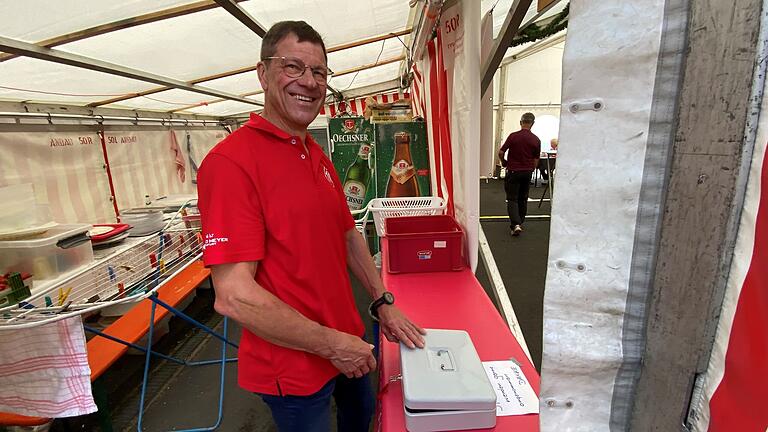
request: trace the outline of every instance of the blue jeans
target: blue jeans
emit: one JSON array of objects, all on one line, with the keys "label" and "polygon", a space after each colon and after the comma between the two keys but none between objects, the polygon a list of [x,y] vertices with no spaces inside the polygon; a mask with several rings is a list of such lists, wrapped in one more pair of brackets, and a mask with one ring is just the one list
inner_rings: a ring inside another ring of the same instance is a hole
[{"label": "blue jeans", "polygon": [[374,399],[370,379],[367,375],[360,378],[348,378],[343,375],[339,375],[332,379],[317,392],[308,396],[280,396],[259,394],[271,410],[273,418],[280,432],[329,432],[331,427],[330,420],[331,396],[335,399],[337,407],[337,420],[338,432],[367,432],[374,412]]}]

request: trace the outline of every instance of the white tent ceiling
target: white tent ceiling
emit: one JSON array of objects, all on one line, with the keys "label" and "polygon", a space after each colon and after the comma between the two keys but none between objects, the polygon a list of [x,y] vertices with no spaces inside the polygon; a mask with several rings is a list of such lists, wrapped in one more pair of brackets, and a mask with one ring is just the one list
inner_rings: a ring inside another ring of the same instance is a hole
[{"label": "white tent ceiling", "polygon": [[[122,28],[55,46],[53,50],[70,53],[244,97],[250,100],[263,101],[259,82],[253,70],[231,75],[233,71],[252,68],[259,56],[261,38],[229,13],[212,2],[168,0],[126,0],[119,2],[104,2],[100,0],[0,0],[0,37],[41,45],[50,39],[120,22]],[[143,95],[136,94],[162,88],[156,84],[32,58],[18,57],[0,61],[0,101],[59,103],[73,105],[93,104],[106,107],[226,116],[258,109],[258,106],[179,89],[156,91]],[[251,1],[237,3],[265,28],[281,20],[302,19],[312,24],[324,38],[328,49],[411,28],[412,15],[407,0],[303,0]],[[329,84],[342,92],[393,80],[399,75],[409,38],[405,35],[331,52],[328,56],[329,67],[337,73]],[[493,7],[494,35],[498,34],[513,0],[482,0],[482,10],[485,14]],[[204,10],[134,26],[124,24],[148,14],[161,14],[172,8],[186,8],[202,6]],[[560,11],[565,1],[537,17],[534,1],[524,22],[534,18],[544,19]]]}]

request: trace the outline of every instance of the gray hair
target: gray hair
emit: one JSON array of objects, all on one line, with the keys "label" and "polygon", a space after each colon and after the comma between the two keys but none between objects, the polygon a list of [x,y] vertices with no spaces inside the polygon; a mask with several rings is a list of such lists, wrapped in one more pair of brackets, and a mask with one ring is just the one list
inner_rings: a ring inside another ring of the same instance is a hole
[{"label": "gray hair", "polygon": [[297,35],[298,42],[309,42],[315,44],[320,45],[323,50],[326,62],[327,64],[327,55],[325,45],[321,36],[317,31],[304,21],[281,21],[273,25],[266,33],[262,41],[260,56],[262,61],[275,55],[277,50],[277,44],[284,38],[291,34]]}]

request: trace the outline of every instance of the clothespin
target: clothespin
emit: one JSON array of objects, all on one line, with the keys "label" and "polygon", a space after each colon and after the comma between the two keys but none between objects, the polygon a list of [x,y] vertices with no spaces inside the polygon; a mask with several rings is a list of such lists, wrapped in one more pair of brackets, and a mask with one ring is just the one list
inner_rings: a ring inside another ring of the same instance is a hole
[{"label": "clothespin", "polygon": [[117,284],[118,288],[119,295],[122,296],[124,295],[125,291],[125,287],[123,282],[121,282]]},{"label": "clothespin", "polygon": [[109,277],[110,282],[114,283],[116,279],[116,277],[114,269],[112,266],[107,266],[107,270]]},{"label": "clothespin", "polygon": [[45,296],[45,299],[44,297],[46,307],[51,307],[53,306],[53,302],[50,296]]},{"label": "clothespin", "polygon": [[149,255],[149,259],[150,261],[151,267],[157,267],[157,256],[153,253]]},{"label": "clothespin", "polygon": [[195,236],[198,243],[198,245],[202,245],[203,241],[203,238],[201,233],[196,231]]},{"label": "clothespin", "polygon": [[67,299],[73,287],[69,287],[65,290],[64,288],[59,288],[59,292],[58,305],[62,306]]},{"label": "clothespin", "polygon": [[177,248],[178,258],[182,258],[182,254],[183,256],[182,251],[180,247],[178,250]]},{"label": "clothespin", "polygon": [[61,309],[58,313],[64,313],[68,311],[72,303],[72,301],[68,301]]},{"label": "clothespin", "polygon": [[165,274],[166,272],[165,260],[161,259],[159,261],[159,267],[161,274]]}]

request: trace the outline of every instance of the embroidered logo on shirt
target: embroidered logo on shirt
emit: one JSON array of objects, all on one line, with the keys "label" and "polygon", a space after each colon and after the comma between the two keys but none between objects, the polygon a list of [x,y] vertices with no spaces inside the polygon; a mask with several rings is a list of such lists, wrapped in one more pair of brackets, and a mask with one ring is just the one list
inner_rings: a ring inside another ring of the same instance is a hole
[{"label": "embroidered logo on shirt", "polygon": [[220,243],[224,243],[228,242],[228,237],[216,237],[213,233],[209,233],[204,236],[206,237],[205,238],[204,242],[203,247],[202,247],[204,251],[207,247],[211,247],[216,245]]},{"label": "embroidered logo on shirt", "polygon": [[335,186],[331,175],[327,168],[324,165],[323,167],[324,175],[327,181],[333,186]]}]

